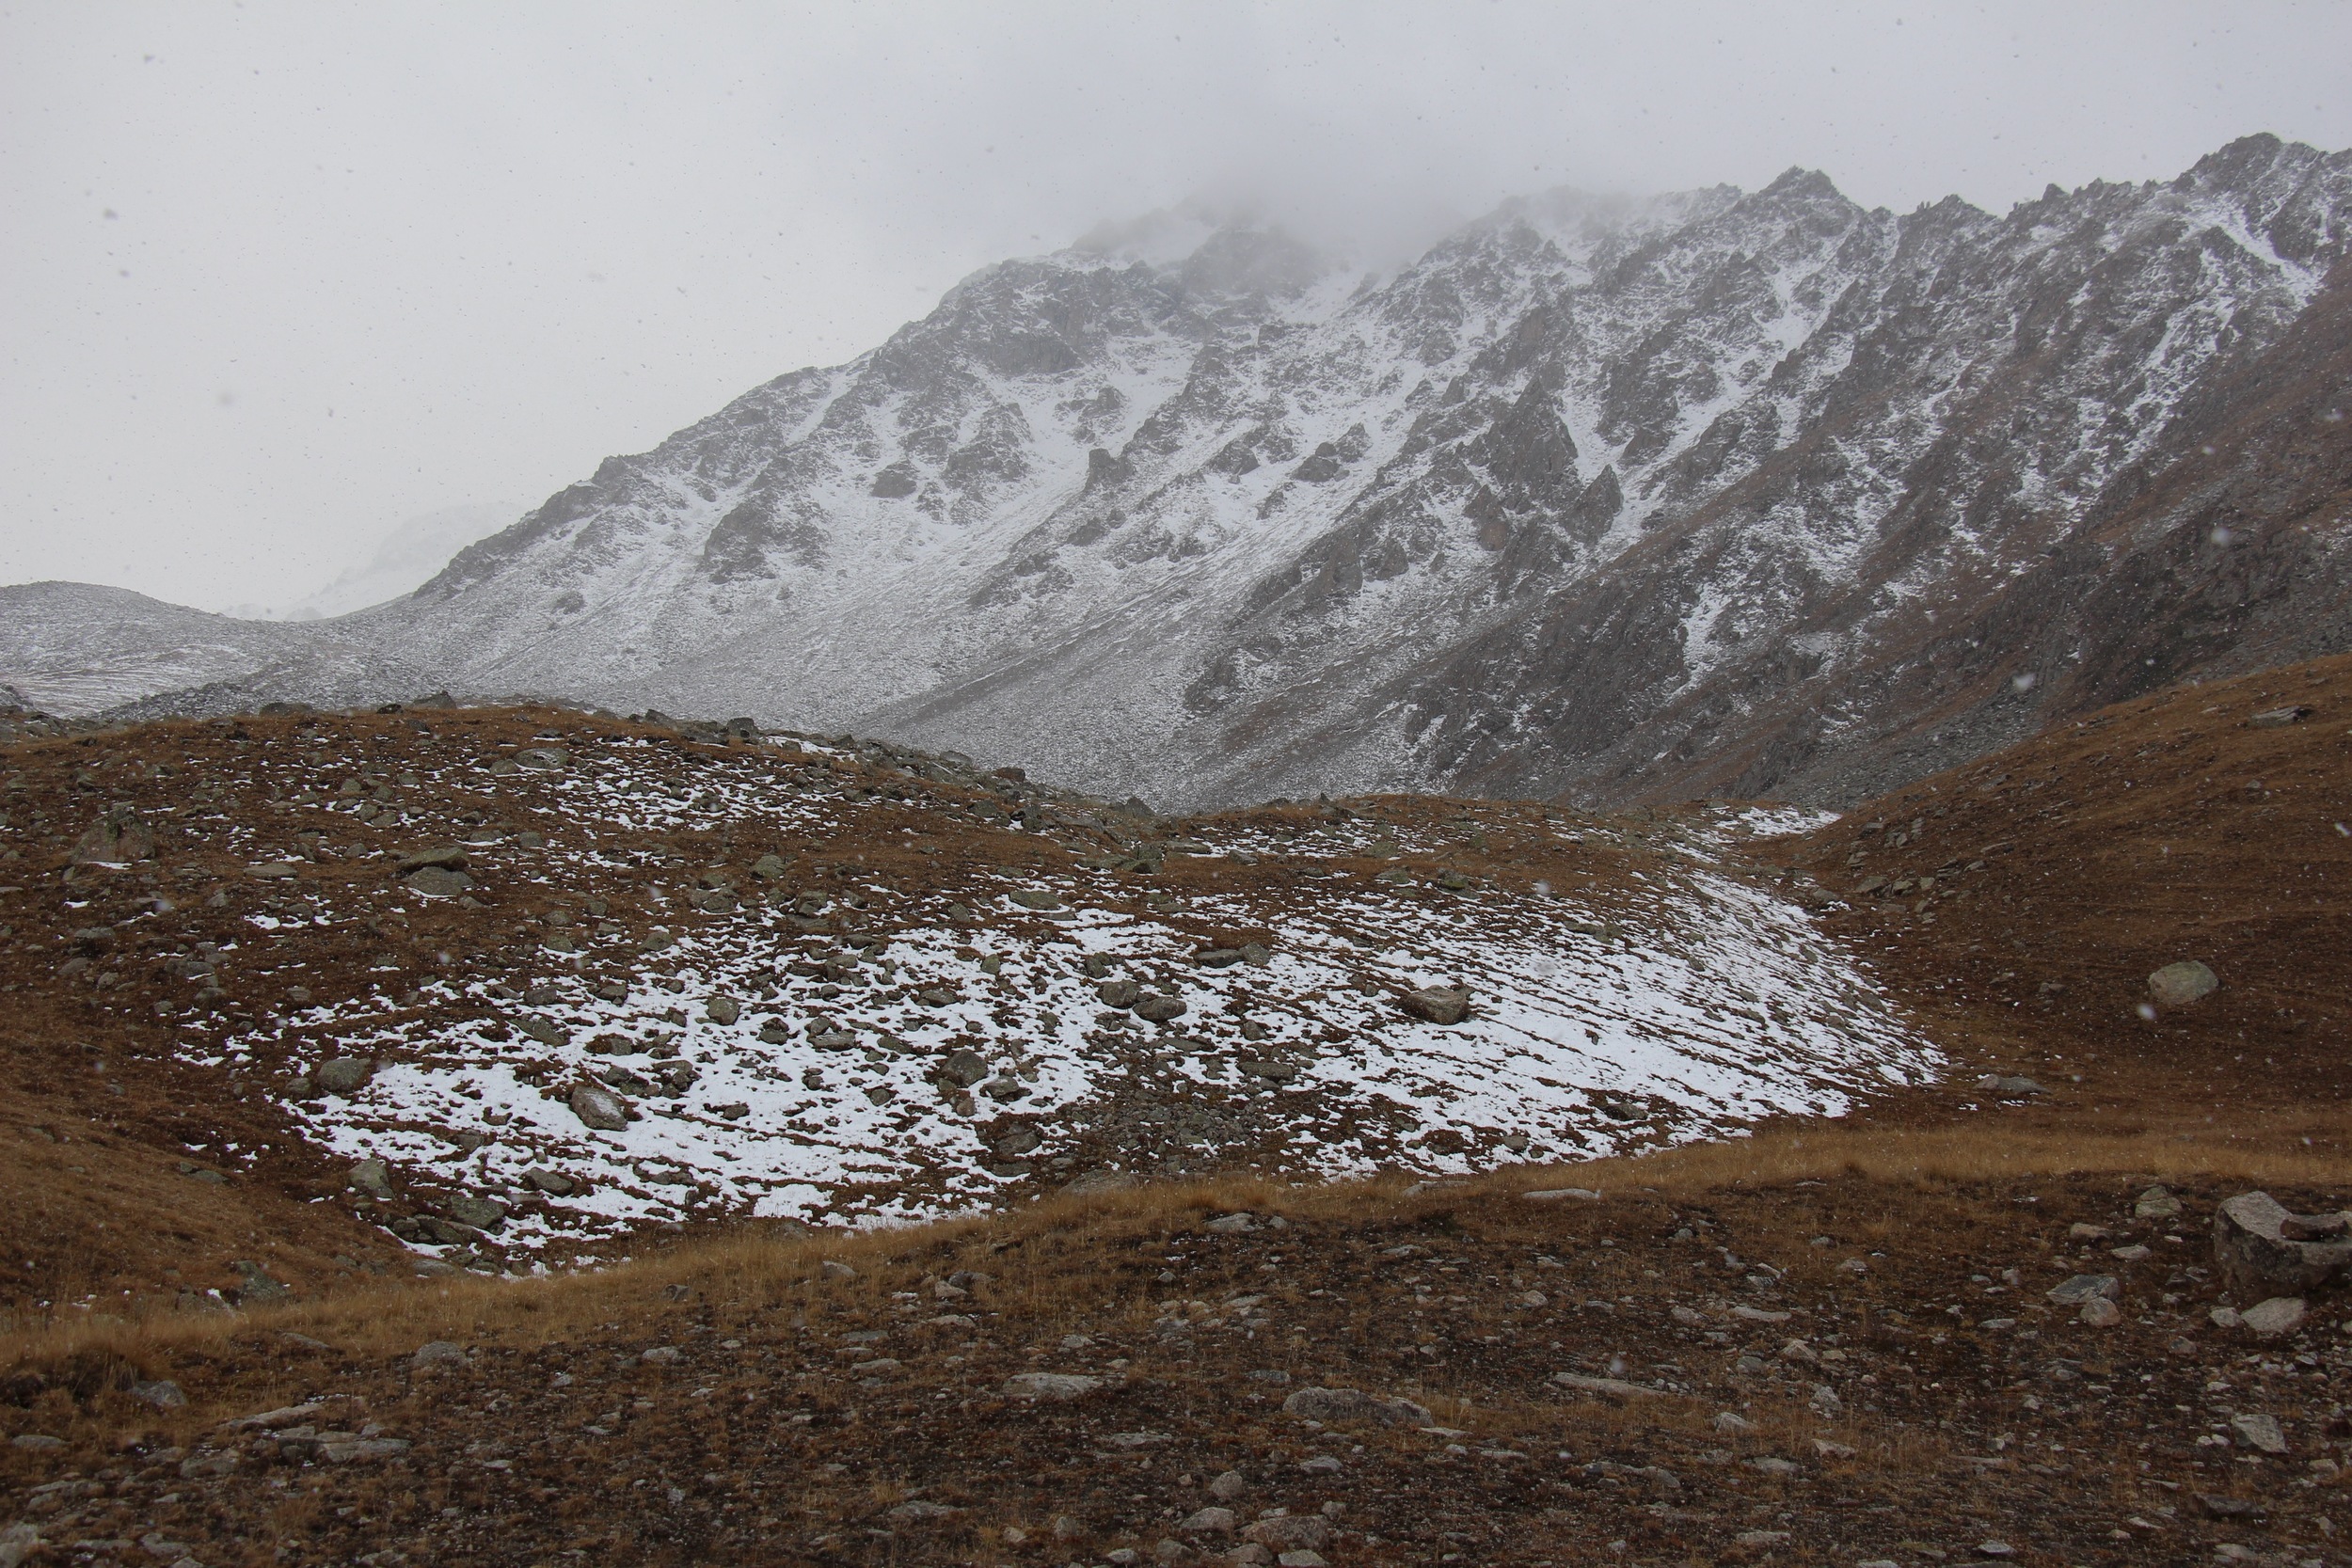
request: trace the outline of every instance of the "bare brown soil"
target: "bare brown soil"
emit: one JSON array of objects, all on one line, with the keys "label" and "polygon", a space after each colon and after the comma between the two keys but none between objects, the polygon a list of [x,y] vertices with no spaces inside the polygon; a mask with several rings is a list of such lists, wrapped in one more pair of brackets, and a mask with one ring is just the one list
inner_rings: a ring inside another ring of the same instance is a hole
[{"label": "bare brown soil", "polygon": [[[1841,896],[1828,926],[1872,960],[1892,985],[1985,1059],[2044,1080],[2059,1111],[2158,1122],[2193,1136],[2245,1137],[2250,1116],[2308,1120],[2335,1134],[2352,1082],[2352,657],[2170,691],[2113,708],[1878,800],[1792,847],[1791,862]],[[2181,1006],[2158,1006],[2148,983],[2154,970],[2185,959],[2208,964],[2222,984],[2214,994]],[[2304,717],[2265,726],[2255,718],[2283,709]]]},{"label": "bare brown soil", "polygon": [[[181,1543],[202,1562],[1089,1563],[1249,1556],[1238,1537],[1184,1523],[1215,1503],[1272,1546],[1306,1540],[1329,1563],[2106,1562],[2343,1560],[2347,1304],[2320,1295],[2300,1332],[2265,1341],[2208,1319],[2227,1300],[2205,1241],[2213,1204],[2257,1184],[2310,1211],[2352,1197],[2344,1102],[2345,820],[2352,660],[2337,660],[2131,704],[1880,802],[1809,838],[1756,845],[1760,871],[1809,897],[1955,1055],[1957,1079],[1832,1122],[1784,1122],[1730,1143],[1419,1187],[1210,1179],[1049,1199],[1002,1214],[897,1232],[805,1235],[718,1225],[612,1270],[520,1282],[372,1276],[390,1248],[302,1197],[331,1175],[288,1146],[218,1186],[177,1172],[193,1117],[270,1144],[266,1116],[219,1103],[208,1081],[88,1070],[134,1057],[146,1019],[48,997],[22,967],[0,1148],[10,1191],[37,1194],[72,1246],[42,1255],[33,1227],[11,1225],[9,1265],[42,1284],[103,1277],[89,1257],[97,1223],[140,1233],[138,1265],[275,1239],[303,1297],[239,1313],[22,1316],[0,1431],[60,1444],[0,1449],[0,1516],[34,1527],[49,1561],[154,1560]],[[1355,1387],[1419,1402],[1430,1418],[1393,1426],[1285,1415],[1282,1401],[1304,1386]],[[2223,984],[2203,1001],[2142,1016],[2151,971],[2185,958],[2210,963]],[[2122,1321],[2096,1327],[2045,1292],[2077,1272],[2118,1278]],[[1489,836],[1479,875],[1562,875],[1527,846]],[[1007,1379],[1038,1370],[1096,1379],[1066,1402],[1025,1398]],[[1667,854],[1668,822],[1621,821],[1625,855]],[[2138,1196],[2161,1180],[2184,1202],[2178,1217],[2137,1217]],[[157,1409],[127,1385],[165,1377],[190,1403]],[[315,1399],[276,1432],[226,1421]],[[1977,1072],[2031,1076],[2047,1093],[1976,1088]],[[128,1171],[87,1196],[65,1163]],[[1428,812],[1499,821],[1512,809],[1430,802]],[[467,1359],[420,1369],[414,1353],[440,1339]],[[2285,1452],[2255,1447],[2256,1416],[2277,1419]],[[2313,711],[2277,728],[2247,721],[2289,704]],[[72,1159],[95,1133],[111,1166]],[[1575,1185],[1598,1199],[1519,1196]]]}]

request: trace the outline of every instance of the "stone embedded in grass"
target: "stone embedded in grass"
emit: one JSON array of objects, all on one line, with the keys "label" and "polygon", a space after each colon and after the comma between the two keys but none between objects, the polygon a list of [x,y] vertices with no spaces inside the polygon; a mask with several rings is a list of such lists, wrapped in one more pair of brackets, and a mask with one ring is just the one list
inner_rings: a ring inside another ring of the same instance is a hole
[{"label": "stone embedded in grass", "polygon": [[319,1455],[331,1464],[379,1463],[405,1454],[412,1445],[405,1439],[351,1437],[343,1440],[321,1442],[318,1449]]},{"label": "stone embedded in grass", "polygon": [[426,896],[438,897],[453,896],[474,886],[473,879],[464,869],[453,869],[437,866],[427,866],[405,875],[404,880],[406,887]]},{"label": "stone embedded in grass", "polygon": [[2149,993],[2159,1006],[2181,1006],[2201,1000],[2219,988],[2220,982],[2212,969],[2201,961],[2185,960],[2166,965],[2148,975]]},{"label": "stone embedded in grass", "polygon": [[128,1390],[133,1398],[161,1409],[184,1407],[188,1402],[184,1393],[177,1383],[167,1380],[134,1382]]},{"label": "stone embedded in grass", "polygon": [[1434,1416],[1424,1407],[1409,1400],[1383,1397],[1352,1388],[1309,1387],[1296,1390],[1286,1399],[1281,1409],[1288,1415],[1327,1422],[1372,1423],[1391,1426],[1426,1426],[1434,1423]]},{"label": "stone embedded in grass", "polygon": [[819,1273],[822,1277],[831,1280],[851,1280],[858,1277],[858,1271],[850,1265],[835,1259],[825,1259],[820,1262]]},{"label": "stone embedded in grass", "polygon": [[466,1366],[469,1361],[470,1357],[463,1346],[452,1341],[438,1340],[426,1343],[418,1349],[411,1357],[411,1368],[415,1370],[422,1370],[444,1366]]},{"label": "stone embedded in grass", "polygon": [[1005,1380],[1004,1392],[1008,1397],[1053,1402],[1065,1402],[1081,1398],[1103,1386],[1103,1379],[1084,1375],[1045,1372],[1018,1373]]},{"label": "stone embedded in grass", "polygon": [[2136,1217],[2145,1219],[2169,1219],[2178,1217],[2183,1212],[2183,1207],[2178,1197],[2161,1184],[2149,1188],[2140,1195],[2135,1205],[2134,1212]]},{"label": "stone embedded in grass", "polygon": [[2111,1301],[2119,1300],[2122,1292],[2121,1281],[2114,1275],[2075,1275],[2045,1292],[2048,1300],[2062,1306],[2076,1306],[2094,1298],[2103,1298]]},{"label": "stone embedded in grass", "polygon": [[1977,1080],[1977,1088],[2003,1099],[2015,1100],[2046,1095],[2051,1091],[2032,1079],[2019,1076],[1987,1074]]}]

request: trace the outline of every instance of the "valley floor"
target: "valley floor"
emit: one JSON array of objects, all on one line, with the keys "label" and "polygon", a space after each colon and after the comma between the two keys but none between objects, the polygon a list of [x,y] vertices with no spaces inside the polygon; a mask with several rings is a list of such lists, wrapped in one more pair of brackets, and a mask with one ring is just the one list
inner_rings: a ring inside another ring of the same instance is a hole
[{"label": "valley floor", "polygon": [[[351,1220],[342,1173],[262,1097],[240,1101],[260,1156],[212,1184],[174,1169],[161,1095],[224,1120],[221,1067],[154,1057],[139,1075],[88,1071],[102,1022],[51,990],[28,990],[10,1066],[11,1263],[52,1289],[108,1290],[106,1225],[150,1298],[175,1247],[192,1285],[275,1239],[238,1310],[64,1313],[22,1302],[0,1391],[0,1560],[78,1562],[1128,1563],[2314,1562],[2350,1561],[2352,1303],[2328,1285],[2244,1323],[2262,1294],[2217,1261],[2215,1207],[2257,1187],[2301,1213],[2341,1209],[2352,1171],[2344,1115],[2351,659],[2175,692],[2103,715],[1790,838],[1730,837],[1719,863],[1806,905],[1945,1062],[1941,1083],[1852,1090],[1846,1116],[1771,1115],[1701,1143],[1659,1135],[1579,1163],[1417,1155],[1422,1172],[1319,1182],[1254,1144],[1259,1166],[1055,1192],[1033,1177],[998,1210],[893,1228],[817,1228],[741,1217],[628,1232],[596,1270],[495,1279],[481,1267],[407,1279],[413,1253]],[[1650,819],[1621,825],[1645,879],[1722,828],[1694,816],[1674,835]],[[1540,871],[1487,819],[1486,856],[1446,863],[1500,886]],[[2208,964],[2220,987],[2192,1000],[2148,978],[2185,959]]]}]

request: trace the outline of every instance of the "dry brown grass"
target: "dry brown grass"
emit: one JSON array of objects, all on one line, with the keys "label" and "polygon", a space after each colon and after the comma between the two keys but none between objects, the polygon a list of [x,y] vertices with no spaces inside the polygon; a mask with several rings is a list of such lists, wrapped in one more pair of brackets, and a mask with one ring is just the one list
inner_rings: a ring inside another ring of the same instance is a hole
[{"label": "dry brown grass", "polygon": [[[1248,1177],[1172,1182],[1046,1200],[1011,1213],[895,1229],[806,1235],[754,1226],[701,1237],[608,1268],[520,1280],[471,1276],[355,1284],[318,1299],[236,1314],[152,1312],[128,1321],[65,1311],[0,1328],[0,1370],[43,1370],[55,1381],[153,1370],[258,1333],[299,1333],[362,1358],[403,1358],[426,1340],[542,1342],[618,1336],[660,1318],[675,1289],[752,1310],[884,1296],[964,1268],[993,1275],[992,1308],[1020,1322],[1115,1309],[1139,1320],[1154,1309],[1103,1262],[1220,1213],[1247,1210],[1340,1227],[1391,1224],[1470,1206],[1486,1225],[1541,1237],[1567,1228],[1622,1226],[1721,1194],[1854,1179],[1883,1188],[1884,1217],[1854,1227],[1877,1239],[1903,1232],[1922,1200],[1940,1209],[1957,1200],[1948,1188],[2083,1177],[2328,1189],[2352,1186],[2352,1158],[2303,1140],[2296,1120],[2265,1133],[2198,1137],[2155,1131],[2095,1136],[1987,1120],[1940,1128],[1895,1129],[1838,1121],[1769,1128],[1755,1137],[1570,1165],[1525,1166],[1410,1193],[1403,1177],[1293,1186]],[[1801,1245],[1813,1222],[1801,1192],[1791,1192],[1784,1235],[1750,1243],[1785,1243],[1787,1262],[1808,1274],[1827,1261]],[[1518,1194],[1571,1185],[1602,1191],[1602,1203],[1526,1203]],[[857,1269],[854,1280],[826,1278],[828,1259]]]}]

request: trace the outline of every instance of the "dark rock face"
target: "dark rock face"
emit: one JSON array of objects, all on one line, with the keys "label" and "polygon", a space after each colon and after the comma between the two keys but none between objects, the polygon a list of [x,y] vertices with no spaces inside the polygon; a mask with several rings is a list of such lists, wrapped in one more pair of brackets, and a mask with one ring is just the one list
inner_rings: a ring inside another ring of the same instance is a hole
[{"label": "dark rock face", "polygon": [[[740,712],[806,730],[853,730],[1001,759],[1114,798],[1135,788],[1182,807],[1373,786],[1568,796],[1606,803],[1718,792],[1833,801],[1867,794],[2154,686],[2352,647],[2351,515],[2352,157],[2250,136],[2167,183],[2057,189],[1999,217],[1949,199],[1902,216],[1856,207],[1818,173],[1632,202],[1558,192],[1511,203],[1390,277],[1360,277],[1276,234],[1167,215],[966,278],[930,314],[851,365],[784,375],[645,454],[610,460],[399,604],[328,624],[312,664],[271,643],[273,680],[313,702],[366,675],[349,649],[371,641],[404,660],[404,689],[544,690],[630,708]],[[185,707],[252,700],[249,676],[169,699]]]}]

